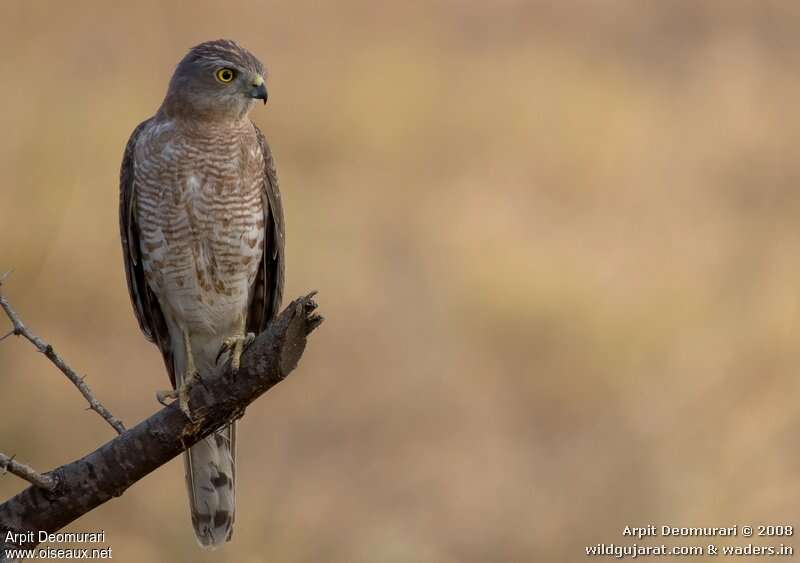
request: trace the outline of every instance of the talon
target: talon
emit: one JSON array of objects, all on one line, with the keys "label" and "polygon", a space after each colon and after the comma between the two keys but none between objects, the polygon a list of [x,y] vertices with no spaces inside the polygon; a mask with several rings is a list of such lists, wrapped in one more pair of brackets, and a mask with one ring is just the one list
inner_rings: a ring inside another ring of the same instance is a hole
[{"label": "talon", "polygon": [[[191,387],[195,382],[199,381],[203,384],[203,381],[197,372],[187,375],[182,384],[176,389],[157,391],[156,396],[157,401],[164,406],[168,406],[177,400],[180,409],[191,422],[193,419],[188,404],[189,394]],[[172,398],[172,402],[167,400]]]},{"label": "talon", "polygon": [[226,351],[230,352],[231,368],[234,374],[239,370],[240,366],[241,356],[246,346],[249,346],[255,339],[254,333],[245,333],[246,328],[245,317],[241,315],[238,321],[238,327],[239,333],[230,336],[223,339],[222,344],[216,358],[216,363],[219,364],[220,358]]},{"label": "talon", "polygon": [[193,378],[194,382],[201,384],[204,389],[208,390],[208,387],[204,378],[197,372]]},{"label": "talon", "polygon": [[231,350],[231,367],[234,373],[239,370],[241,363],[241,356],[245,347],[250,345],[255,339],[255,336],[252,332],[245,335],[237,335],[226,338],[223,341],[223,347],[227,350]]},{"label": "talon", "polygon": [[216,357],[215,362],[218,365],[223,354],[229,350],[229,349],[225,342],[223,341],[222,345],[221,345]]},{"label": "talon", "polygon": [[223,344],[227,350],[231,351],[231,366],[234,372],[238,371],[239,367],[239,358],[241,354],[240,348],[243,337],[239,336],[233,336],[224,339]]}]

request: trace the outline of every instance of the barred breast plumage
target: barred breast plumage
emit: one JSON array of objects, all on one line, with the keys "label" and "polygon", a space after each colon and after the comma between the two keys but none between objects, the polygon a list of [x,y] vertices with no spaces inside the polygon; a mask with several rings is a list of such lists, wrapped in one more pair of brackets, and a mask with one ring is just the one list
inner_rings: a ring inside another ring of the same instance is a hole
[{"label": "barred breast plumage", "polygon": [[173,122],[157,123],[142,135],[136,147],[135,181],[137,186],[136,211],[141,233],[142,258],[147,280],[152,286],[162,305],[181,318],[191,332],[217,334],[222,328],[234,326],[247,304],[248,295],[259,266],[265,233],[262,203],[264,161],[256,141],[255,131],[249,121],[244,121],[237,129],[220,131],[215,128],[178,128]]}]

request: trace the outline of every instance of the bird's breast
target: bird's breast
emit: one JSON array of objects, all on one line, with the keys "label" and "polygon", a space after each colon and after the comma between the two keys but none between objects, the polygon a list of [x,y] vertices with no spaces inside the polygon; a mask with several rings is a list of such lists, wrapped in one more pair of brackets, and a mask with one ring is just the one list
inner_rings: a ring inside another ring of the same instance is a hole
[{"label": "bird's breast", "polygon": [[140,226],[142,254],[146,274],[157,295],[189,323],[207,325],[227,324],[245,307],[263,252],[265,224],[262,204],[263,166],[260,151],[253,151],[240,135],[199,136],[174,135],[170,138],[153,140],[152,147],[142,147],[143,158],[136,165],[137,220]]}]

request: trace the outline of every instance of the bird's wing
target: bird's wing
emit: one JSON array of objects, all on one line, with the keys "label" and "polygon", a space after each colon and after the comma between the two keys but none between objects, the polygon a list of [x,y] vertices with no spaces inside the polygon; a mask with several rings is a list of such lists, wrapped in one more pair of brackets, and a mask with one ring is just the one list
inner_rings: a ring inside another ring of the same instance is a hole
[{"label": "bird's wing", "polygon": [[252,296],[247,317],[247,331],[257,334],[264,330],[269,322],[276,316],[281,305],[284,283],[285,253],[284,222],[283,211],[274,161],[268,144],[262,132],[254,125],[264,161],[264,183],[262,197],[265,225],[264,250],[261,265],[252,289]]},{"label": "bird's wing", "polygon": [[126,146],[122,162],[120,174],[120,231],[123,256],[129,293],[138,323],[146,338],[157,345],[163,356],[166,367],[173,385],[175,381],[173,359],[168,328],[158,301],[146,281],[140,253],[139,234],[135,211],[136,188],[134,182],[134,158],[136,142],[150,120],[146,120],[138,125],[131,135]]}]

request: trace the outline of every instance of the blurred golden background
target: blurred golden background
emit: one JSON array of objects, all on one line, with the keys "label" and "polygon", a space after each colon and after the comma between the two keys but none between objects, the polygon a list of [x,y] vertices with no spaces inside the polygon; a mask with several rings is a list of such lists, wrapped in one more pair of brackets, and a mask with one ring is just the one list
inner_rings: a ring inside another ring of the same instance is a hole
[{"label": "blurred golden background", "polygon": [[[74,531],[104,530],[116,561],[393,562],[583,561],[585,545],[624,541],[624,525],[723,526],[768,523],[800,525],[798,293],[800,289],[799,125],[800,4],[767,1],[579,2],[449,0],[387,4],[368,2],[24,2],[13,0],[0,5],[0,271],[15,270],[2,289],[26,322],[82,373],[105,406],[131,426],[158,409],[153,394],[167,382],[160,355],[140,334],[127,295],[117,232],[118,167],[130,131],[158,108],[174,66],[192,45],[211,38],[232,37],[266,61],[271,102],[251,115],[268,136],[277,160],[287,219],[287,300],[315,288],[327,321],[314,336],[296,373],[250,407],[240,427],[237,525],[232,543],[214,553],[200,551],[193,538],[179,458],[67,528]],[[89,452],[114,435],[61,374],[26,342],[11,338],[0,343],[0,450],[45,471]],[[10,475],[0,478],[0,499],[20,491],[25,483]]]}]

